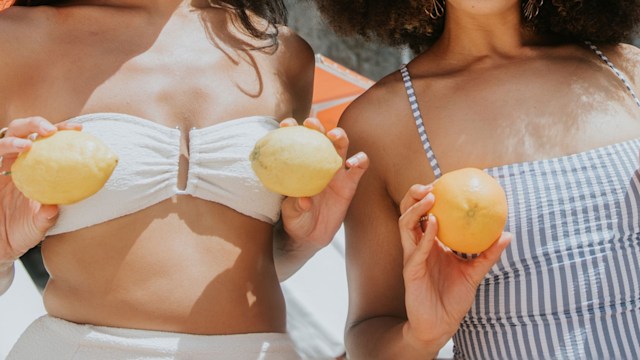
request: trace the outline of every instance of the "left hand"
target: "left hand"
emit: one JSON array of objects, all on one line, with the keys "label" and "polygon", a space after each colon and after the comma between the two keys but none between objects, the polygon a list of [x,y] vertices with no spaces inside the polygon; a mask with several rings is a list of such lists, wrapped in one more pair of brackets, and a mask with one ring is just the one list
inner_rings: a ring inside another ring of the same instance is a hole
[{"label": "left hand", "polygon": [[[347,135],[342,128],[335,128],[327,132],[321,122],[314,118],[307,118],[302,125],[326,134],[333,144],[346,165],[338,170],[326,188],[320,193],[312,197],[295,198],[291,197],[286,198],[282,205],[282,220],[284,229],[288,236],[287,248],[295,251],[304,248],[311,252],[316,252],[331,242],[342,223],[360,180],[369,165],[369,160],[365,153],[359,153],[346,160],[349,143]],[[295,119],[287,119],[280,123],[280,127],[293,126],[298,126]]]}]

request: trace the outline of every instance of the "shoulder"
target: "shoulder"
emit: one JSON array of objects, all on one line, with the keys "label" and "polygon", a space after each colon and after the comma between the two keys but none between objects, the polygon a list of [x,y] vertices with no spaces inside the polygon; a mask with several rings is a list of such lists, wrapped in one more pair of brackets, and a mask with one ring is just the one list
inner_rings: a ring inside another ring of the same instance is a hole
[{"label": "shoulder", "polygon": [[288,90],[294,105],[293,110],[293,115],[299,122],[305,119],[310,112],[313,92],[314,73],[315,65],[315,55],[310,45],[301,37],[289,28],[281,25],[278,29],[278,47],[275,54],[278,71],[278,75]]},{"label": "shoulder", "polygon": [[341,127],[354,127],[360,130],[373,127],[378,128],[383,128],[391,125],[394,118],[409,104],[403,82],[399,70],[388,75],[380,80],[351,103],[344,113],[340,121]]},{"label": "shoulder", "polygon": [[615,66],[619,68],[621,72],[625,74],[629,80],[635,87],[636,91],[640,91],[640,49],[632,44],[621,44],[602,46],[602,50]]},{"label": "shoulder", "polygon": [[404,138],[403,134],[408,127],[410,131],[414,130],[406,125],[412,125],[410,106],[400,72],[397,71],[388,75],[379,81],[350,104],[340,119],[339,126],[345,130],[350,140],[350,152],[364,151],[381,166],[380,159],[393,158],[396,150],[398,150],[397,142]]},{"label": "shoulder", "polygon": [[[307,76],[313,72],[315,62],[313,49],[305,40],[288,27],[281,25],[278,29],[278,43],[277,56],[283,67],[282,69],[286,74],[295,78],[302,75]],[[314,81],[312,77],[306,80]]]},{"label": "shoulder", "polygon": [[[46,53],[51,39],[55,34],[56,24],[58,20],[57,9],[49,7],[19,7],[15,6],[0,12],[0,55],[0,95],[0,99],[5,100],[10,98],[10,94],[18,92],[24,88],[23,82],[28,80],[34,73],[39,68],[42,61],[47,59],[41,54]],[[3,115],[8,105],[6,101],[0,101],[1,110]]]}]

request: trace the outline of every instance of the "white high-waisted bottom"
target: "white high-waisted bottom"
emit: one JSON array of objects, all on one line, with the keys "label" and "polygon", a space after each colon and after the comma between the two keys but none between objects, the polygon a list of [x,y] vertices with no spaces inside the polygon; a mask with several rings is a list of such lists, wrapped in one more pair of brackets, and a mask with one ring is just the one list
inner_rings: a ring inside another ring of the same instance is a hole
[{"label": "white high-waisted bottom", "polygon": [[47,359],[64,360],[68,359],[107,360],[129,359],[142,360],[172,360],[176,359],[193,360],[229,359],[240,360],[300,359],[288,335],[279,333],[260,333],[214,336],[128,329],[76,324],[58,318],[43,316],[32,323],[21,336],[9,354],[7,360],[32,360]]}]

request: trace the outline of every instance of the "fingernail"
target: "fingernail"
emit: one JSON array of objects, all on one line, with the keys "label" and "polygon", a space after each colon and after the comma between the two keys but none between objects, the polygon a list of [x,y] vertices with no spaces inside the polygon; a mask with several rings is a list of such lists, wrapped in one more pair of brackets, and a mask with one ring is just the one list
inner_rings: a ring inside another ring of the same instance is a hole
[{"label": "fingernail", "polygon": [[360,152],[359,152],[347,160],[346,163],[347,163],[349,167],[353,167],[357,165],[364,157],[364,153]]},{"label": "fingernail", "polygon": [[20,150],[22,150],[28,147],[31,143],[31,141],[24,139],[15,139],[13,143],[16,148]]},{"label": "fingernail", "polygon": [[338,138],[339,136],[339,131],[335,129],[333,129],[326,133],[326,135],[334,140]]},{"label": "fingernail", "polygon": [[427,185],[424,185],[423,187],[423,191],[429,191],[433,190],[433,185],[431,184]]},{"label": "fingernail", "polygon": [[431,214],[429,214],[429,222],[434,222],[436,219],[435,215]]},{"label": "fingernail", "polygon": [[48,133],[56,130],[56,127],[49,123],[44,123],[41,125],[41,129]]},{"label": "fingernail", "polygon": [[428,193],[426,197],[425,196],[425,201],[434,201],[435,199],[435,195],[434,197],[433,193]]}]

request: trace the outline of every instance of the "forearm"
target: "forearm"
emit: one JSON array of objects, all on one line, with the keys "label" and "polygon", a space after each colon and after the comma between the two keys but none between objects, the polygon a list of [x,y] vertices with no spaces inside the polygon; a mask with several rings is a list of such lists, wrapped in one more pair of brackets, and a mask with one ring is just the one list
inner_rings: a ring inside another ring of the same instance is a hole
[{"label": "forearm", "polygon": [[393,317],[377,317],[362,322],[347,329],[346,344],[348,357],[353,360],[366,359],[401,359],[405,360],[418,359],[423,360],[436,358],[441,348],[445,345],[448,340],[446,336],[439,340],[429,343],[422,342],[412,337],[406,320]]},{"label": "forearm", "polygon": [[9,261],[5,262],[0,262],[0,295],[4,294],[8,289],[12,283],[14,278],[15,269],[14,265],[14,261]]},{"label": "forearm", "polygon": [[300,242],[296,242],[292,239],[283,231],[277,231],[274,240],[274,258],[276,270],[278,277],[281,282],[286,280],[298,271],[319,249],[308,243]]}]

